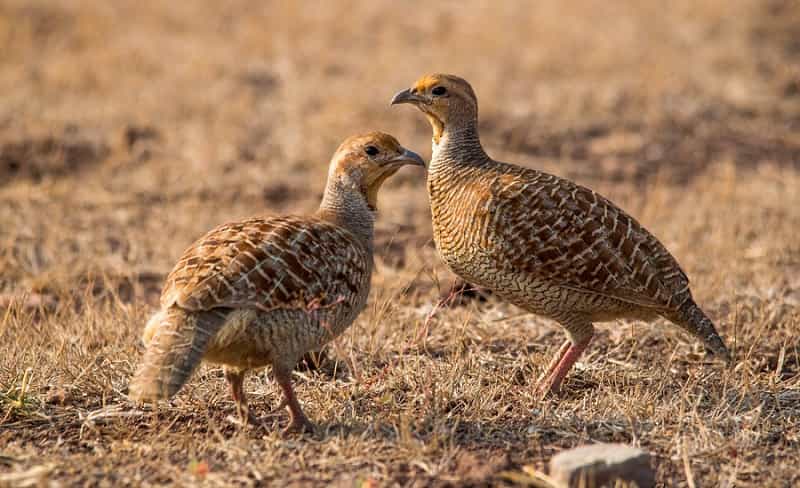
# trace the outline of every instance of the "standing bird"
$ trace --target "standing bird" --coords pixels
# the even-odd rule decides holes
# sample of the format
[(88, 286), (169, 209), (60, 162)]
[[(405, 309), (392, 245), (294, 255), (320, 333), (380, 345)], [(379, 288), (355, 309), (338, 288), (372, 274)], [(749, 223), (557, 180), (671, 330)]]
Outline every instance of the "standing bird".
[(243, 422), (250, 419), (243, 387), (244, 374), (249, 370), (272, 364), (275, 379), (282, 389), (291, 417), (286, 433), (312, 427), (296, 399), (291, 383), (291, 371), (303, 354), (319, 348), (342, 333), (365, 307), (369, 291), (373, 260), (373, 231), (378, 191), (383, 182), (405, 164), (425, 166), (420, 156), (404, 148), (390, 135), (376, 132), (347, 138), (332, 157), (323, 199), (318, 211), (311, 216), (259, 217), (223, 225), (209, 232), (187, 249), (167, 278), (161, 297), (161, 308), (148, 322), (143, 335), (146, 350), (143, 360), (130, 385), (129, 394), (134, 401), (153, 402), (172, 397), (185, 383), (202, 360), (223, 365), (237, 411)]
[(593, 322), (629, 317), (650, 320), (661, 315), (700, 339), (710, 351), (730, 362), (729, 352), (709, 319), (692, 299), (686, 274), (665, 247), (639, 223), (607, 199), (589, 189), (550, 174), (490, 159), (479, 140), (477, 98), (471, 86), (463, 79), (453, 75), (437, 74), (421, 77), (412, 88), (397, 93), (390, 103), (415, 105), (428, 119), (433, 129), (433, 154), (428, 168), (427, 185), (431, 204), (434, 238), (439, 253), (447, 265), (465, 280), (490, 289), (501, 297), (526, 310), (553, 319), (565, 327), (568, 338), (539, 381), (540, 392), (557, 392), (566, 374), (587, 347), (594, 333)]

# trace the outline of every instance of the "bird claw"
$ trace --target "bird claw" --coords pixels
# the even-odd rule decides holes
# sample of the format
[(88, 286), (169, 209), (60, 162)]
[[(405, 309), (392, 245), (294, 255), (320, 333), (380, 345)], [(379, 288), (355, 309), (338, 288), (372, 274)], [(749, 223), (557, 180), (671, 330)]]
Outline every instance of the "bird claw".
[(228, 415), (226, 418), (229, 422), (236, 426), (240, 428), (257, 425), (257, 420), (253, 415), (249, 415), (246, 422), (244, 422), (241, 416)]
[(561, 391), (561, 384), (554, 384), (551, 377), (546, 377), (548, 378), (541, 379), (537, 382), (536, 389), (541, 400), (548, 397), (552, 398), (557, 396)]
[(247, 406), (242, 407), (237, 407), (236, 412), (236, 416), (230, 415), (226, 418), (234, 424), (240, 427), (252, 426), (256, 426), (260, 425), (260, 419), (253, 414)]
[(281, 432), (284, 437), (293, 435), (295, 434), (312, 433), (315, 431), (315, 426), (307, 418), (303, 417), (304, 418), (294, 418), (286, 428)]
[(288, 406), (288, 403), (286, 399), (282, 399), (279, 405), (270, 411), (269, 414), (272, 415), (277, 413)]
[(553, 397), (553, 392), (546, 386), (541, 384), (536, 387), (536, 391), (540, 400), (543, 400), (549, 397)]

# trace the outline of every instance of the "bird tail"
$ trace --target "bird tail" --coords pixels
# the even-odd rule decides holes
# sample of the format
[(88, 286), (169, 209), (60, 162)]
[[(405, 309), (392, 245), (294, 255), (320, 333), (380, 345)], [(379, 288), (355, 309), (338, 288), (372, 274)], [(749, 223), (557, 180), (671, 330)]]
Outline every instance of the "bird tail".
[(666, 317), (696, 337), (703, 341), (704, 345), (715, 355), (723, 359), (726, 363), (730, 363), (732, 359), (728, 349), (719, 335), (713, 323), (693, 300), (691, 297), (676, 311)]
[(152, 317), (145, 328), (143, 339), (146, 349), (143, 359), (129, 386), (129, 397), (136, 402), (154, 402), (172, 397), (185, 383), (200, 363), (210, 341), (225, 322), (228, 311), (223, 309), (198, 312), (191, 312), (172, 306), (157, 313)]

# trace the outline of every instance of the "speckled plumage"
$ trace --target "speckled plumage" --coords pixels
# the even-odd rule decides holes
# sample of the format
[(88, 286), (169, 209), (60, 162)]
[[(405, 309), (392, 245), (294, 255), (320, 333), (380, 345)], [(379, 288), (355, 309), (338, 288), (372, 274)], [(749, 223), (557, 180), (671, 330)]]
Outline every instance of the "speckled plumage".
[[(365, 307), (370, 287), (373, 246), (372, 240), (377, 191), (383, 181), (405, 164), (423, 164), (419, 156), (402, 148), (394, 138), (385, 134), (373, 133), (346, 140), (333, 157), (324, 199), (317, 213), (311, 216), (259, 217), (218, 226), (187, 249), (167, 278), (162, 293), (160, 309), (147, 324), (144, 334), (147, 351), (130, 387), (130, 396), (136, 401), (153, 401), (171, 397), (179, 390), (202, 360), (225, 365), (227, 378), (240, 415), (247, 416), (242, 381), (246, 370), (272, 365), (276, 380), (282, 388), (292, 416), (291, 430), (309, 425), (291, 389), (290, 372), (303, 353), (318, 349), (344, 331)], [(378, 151), (374, 156), (365, 151), (373, 149)]]
[(413, 103), (426, 115), (433, 127), (433, 156), (429, 166), (427, 186), (430, 198), (435, 243), (442, 258), (454, 272), (469, 281), (492, 290), (501, 297), (531, 312), (552, 318), (564, 326), (570, 339), (546, 373), (541, 388), (556, 390), (567, 371), (587, 345), (593, 334), (593, 322), (626, 317), (648, 319), (666, 317), (702, 340), (711, 350), (727, 359), (728, 352), (713, 325), (692, 299), (688, 278), (674, 258), (658, 240), (634, 219), (608, 200), (591, 190), (564, 179), (539, 171), (492, 160), (481, 147), (477, 127), (477, 100), (471, 87), (463, 79), (450, 75), (429, 75), (395, 97), (392, 103)]

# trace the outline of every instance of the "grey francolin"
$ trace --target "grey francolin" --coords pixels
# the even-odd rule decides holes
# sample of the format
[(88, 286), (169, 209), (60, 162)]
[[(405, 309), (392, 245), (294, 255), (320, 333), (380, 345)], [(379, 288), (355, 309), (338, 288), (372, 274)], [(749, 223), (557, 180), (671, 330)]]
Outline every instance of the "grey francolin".
[(401, 147), (395, 138), (382, 132), (350, 137), (338, 148), (331, 161), (324, 197), (318, 211), (310, 216), (258, 217), (219, 226), (202, 237), (186, 250), (166, 280), (161, 297), (161, 308), (149, 321), (142, 336), (147, 347), (141, 365), (131, 381), (129, 395), (133, 401), (150, 402), (170, 398), (182, 387), (202, 360), (223, 365), (237, 411), (243, 421), (250, 420), (243, 388), (244, 375), (249, 370), (272, 364), (275, 379), (281, 388), (292, 419), (285, 432), (298, 431), (311, 426), (294, 394), (291, 382), (291, 371), (301, 356), (309, 351), (318, 349), (348, 328), (365, 306), (370, 288), (373, 254), (373, 232), (378, 190), (385, 180), (406, 164), (425, 166), (419, 155)]
[(433, 129), (433, 155), (428, 167), (427, 186), (430, 199), (435, 243), (443, 260), (458, 275), (472, 283), (487, 288), (524, 310), (554, 319), (565, 328), (568, 338), (541, 378), (538, 386), (543, 393), (559, 390), (563, 378), (588, 345), (594, 333), (593, 323), (623, 318), (654, 319), (661, 315), (703, 341), (706, 347), (729, 362), (730, 355), (713, 324), (693, 300), (686, 275), (666, 248), (634, 219), (604, 197), (591, 190), (564, 179), (543, 172), (492, 160), (485, 152), (479, 139), (477, 98), (471, 86), (459, 77), (435, 73), (419, 79), (412, 88), (396, 93), (391, 104), (412, 103), (427, 117)]

